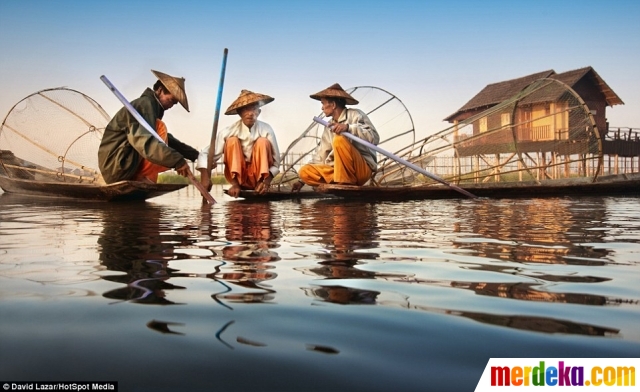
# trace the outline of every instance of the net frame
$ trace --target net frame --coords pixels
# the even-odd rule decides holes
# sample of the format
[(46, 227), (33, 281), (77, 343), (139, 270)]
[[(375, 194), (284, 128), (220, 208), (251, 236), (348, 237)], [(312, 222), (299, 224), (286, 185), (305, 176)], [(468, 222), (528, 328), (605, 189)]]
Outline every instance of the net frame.
[(97, 154), (103, 132), (110, 118), (104, 109), (92, 98), (76, 90), (65, 87), (57, 87), (41, 90), (27, 96), (18, 102), (11, 108), (0, 126), (0, 174), (9, 178), (42, 182), (68, 182), (75, 183), (104, 184), (98, 167)]

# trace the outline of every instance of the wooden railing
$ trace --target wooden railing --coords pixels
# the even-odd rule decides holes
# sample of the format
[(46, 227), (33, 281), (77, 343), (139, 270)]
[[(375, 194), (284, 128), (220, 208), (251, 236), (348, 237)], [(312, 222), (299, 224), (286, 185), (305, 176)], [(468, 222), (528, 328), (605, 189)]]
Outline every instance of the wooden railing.
[(553, 140), (554, 138), (553, 132), (551, 130), (551, 126), (547, 125), (543, 125), (545, 126), (525, 127), (518, 128), (517, 133), (518, 140), (534, 141), (549, 140)]
[(619, 140), (636, 141), (640, 141), (640, 128), (623, 127), (613, 128), (609, 127), (608, 131), (605, 137), (608, 140)]

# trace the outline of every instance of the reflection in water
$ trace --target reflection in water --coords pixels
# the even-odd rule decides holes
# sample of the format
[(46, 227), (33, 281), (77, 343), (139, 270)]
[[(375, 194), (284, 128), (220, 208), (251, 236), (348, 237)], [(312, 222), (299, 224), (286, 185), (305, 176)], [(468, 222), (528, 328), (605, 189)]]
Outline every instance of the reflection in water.
[(251, 202), (234, 201), (225, 204), (226, 216), (225, 237), (231, 244), (223, 247), (222, 252), (223, 260), (232, 262), (233, 272), (225, 272), (221, 277), (227, 281), (252, 291), (226, 294), (221, 296), (232, 302), (260, 303), (274, 300), (275, 291), (262, 282), (275, 279), (277, 275), (269, 263), (280, 260), (279, 256), (273, 249), (279, 248), (279, 243), (282, 233), (281, 228), (273, 226), (273, 213), (271, 203), (265, 202)]
[[(376, 273), (356, 268), (363, 260), (375, 260), (379, 255), (373, 252), (362, 251), (378, 247), (377, 238), (378, 229), (376, 214), (376, 206), (372, 204), (352, 203), (341, 200), (318, 200), (313, 204), (302, 209), (301, 214), (307, 217), (301, 224), (302, 228), (320, 233), (320, 244), (323, 248), (323, 252), (314, 254), (320, 259), (319, 266), (302, 271), (329, 279), (372, 279), (376, 278)], [(305, 293), (328, 302), (343, 304), (374, 304), (380, 292), (339, 285), (324, 285), (319, 287), (304, 289)]]
[(170, 327), (180, 326), (184, 326), (184, 323), (166, 322), (162, 321), (152, 320), (147, 323), (147, 327), (158, 332), (165, 334), (169, 334), (184, 335), (184, 333), (179, 332), (171, 330)]
[(236, 339), (237, 342), (243, 344), (255, 347), (263, 347), (268, 346), (264, 343), (255, 341), (242, 337), (238, 336)]
[[(481, 296), (519, 300), (534, 303), (557, 303), (602, 306), (638, 305), (637, 299), (580, 292), (567, 284), (601, 284), (612, 281), (612, 277), (593, 275), (604, 271), (589, 269), (590, 274), (582, 274), (583, 269), (552, 268), (543, 270), (538, 264), (590, 267), (602, 267), (609, 264), (610, 251), (606, 247), (595, 249), (582, 243), (601, 243), (606, 233), (603, 229), (604, 209), (601, 199), (586, 199), (586, 206), (568, 199), (548, 200), (482, 200), (469, 204), (470, 208), (453, 208), (449, 211), (440, 211), (428, 203), (409, 203), (403, 208), (394, 207), (391, 212), (385, 210), (380, 225), (385, 228), (384, 242), (395, 244), (395, 250), (412, 243), (418, 250), (422, 247), (451, 248), (445, 253), (433, 253), (437, 257), (444, 257), (441, 262), (452, 262), (458, 271), (438, 277), (431, 277), (429, 268), (424, 269), (424, 278), (413, 274), (421, 268), (411, 268), (412, 273), (398, 275), (388, 274), (393, 267), (383, 267), (384, 274), (371, 267), (367, 269), (367, 278), (353, 273), (350, 278), (388, 280), (398, 284), (418, 284), (440, 289), (448, 287), (469, 290)], [(497, 325), (540, 332), (597, 335), (617, 335), (620, 329), (593, 325), (580, 321), (571, 321), (533, 315), (510, 315), (499, 307), (482, 312), (460, 310), (455, 306), (444, 308), (427, 305), (430, 300), (412, 295), (401, 296), (402, 300), (383, 301), (378, 304), (407, 306), (413, 309), (458, 315)], [(340, 291), (331, 297), (329, 290), (309, 290), (316, 296), (330, 302), (343, 303), (362, 303), (355, 293), (350, 293), (348, 287), (340, 286)], [(381, 256), (388, 264), (405, 263), (411, 258)], [(487, 275), (488, 281), (464, 280), (466, 276), (478, 278), (478, 273)], [(454, 243), (450, 245), (446, 239), (447, 232), (458, 232)], [(496, 273), (510, 275), (509, 281), (496, 281)], [(409, 210), (415, 216), (415, 220), (407, 220), (401, 209)], [(440, 266), (428, 258), (421, 261), (434, 263), (433, 267), (440, 273)], [(461, 251), (472, 251), (473, 259), (466, 253)], [(328, 276), (326, 271), (317, 275)], [(394, 215), (394, 211), (399, 215), (399, 220)], [(466, 308), (462, 303), (459, 309)]]
[(510, 200), (484, 200), (473, 204), (473, 212), (459, 217), (468, 222), (470, 231), (484, 237), (499, 240), (474, 243), (472, 247), (480, 257), (491, 257), (525, 263), (569, 264), (582, 265), (604, 265), (608, 251), (580, 245), (582, 243), (601, 242), (604, 235), (601, 228), (605, 213), (601, 198), (585, 198), (583, 202), (576, 204), (571, 198), (552, 198), (550, 199)]
[(476, 294), (481, 295), (530, 301), (543, 302), (569, 303), (587, 305), (604, 305), (608, 302), (607, 298), (603, 296), (575, 293), (553, 293), (536, 289), (540, 284), (517, 282), (519, 283), (478, 283), (452, 282), (451, 286), (457, 288), (461, 288), (474, 291)]
[(316, 288), (305, 288), (304, 290), (306, 294), (323, 300), (327, 302), (342, 304), (375, 304), (377, 296), (381, 293), (377, 291), (367, 290), (335, 285), (323, 286)]
[(339, 350), (336, 349), (332, 347), (308, 344), (307, 346), (307, 350), (314, 351), (326, 354), (339, 354)]
[[(382, 390), (392, 384), (399, 390), (425, 390), (425, 380), (439, 379), (437, 390), (463, 374), (480, 374), (489, 356), (508, 357), (525, 351), (541, 357), (575, 356), (632, 357), (640, 347), (639, 313), (640, 198), (608, 198), (505, 200), (448, 200), (377, 204), (340, 200), (310, 200), (255, 203), (232, 200), (201, 211), (199, 195), (181, 193), (142, 204), (45, 204), (0, 197), (0, 355), (5, 354), (0, 375), (23, 374), (25, 378), (73, 377), (73, 372), (93, 380), (105, 369), (136, 390), (180, 390), (172, 381), (178, 373), (198, 384), (196, 390), (210, 390), (213, 372), (226, 375), (213, 380), (221, 390), (286, 390), (297, 374), (296, 390), (307, 390), (310, 379), (330, 382), (316, 385), (318, 390), (353, 390), (353, 381), (331, 382), (357, 379), (362, 390)], [(161, 358), (166, 372), (148, 372), (145, 386), (137, 369), (150, 358)], [(468, 390), (477, 383), (477, 375), (469, 383), (454, 390)], [(185, 306), (141, 306), (137, 304), (181, 304)], [(445, 365), (424, 368), (424, 363)]]
[(553, 318), (544, 317), (511, 315), (509, 316), (475, 312), (460, 312), (452, 311), (448, 314), (456, 315), (469, 318), (479, 322), (522, 330), (532, 331), (546, 333), (554, 333), (584, 335), (601, 336), (607, 336), (616, 335), (620, 332), (618, 329), (603, 327)]
[(227, 347), (231, 349), (233, 349), (233, 347), (222, 338), (222, 334), (233, 324), (236, 322), (232, 320), (231, 320), (221, 327), (215, 334), (216, 339)]
[(188, 242), (188, 237), (170, 229), (169, 224), (162, 216), (163, 210), (149, 203), (118, 205), (118, 214), (110, 214), (108, 209), (103, 211), (103, 230), (98, 240), (101, 264), (111, 271), (124, 272), (120, 275), (108, 275), (103, 279), (127, 285), (126, 286), (105, 292), (103, 296), (121, 301), (127, 301), (144, 304), (168, 305), (176, 304), (166, 298), (166, 291), (185, 288), (168, 282), (173, 270), (168, 267), (168, 261), (174, 258), (173, 251), (175, 244)]

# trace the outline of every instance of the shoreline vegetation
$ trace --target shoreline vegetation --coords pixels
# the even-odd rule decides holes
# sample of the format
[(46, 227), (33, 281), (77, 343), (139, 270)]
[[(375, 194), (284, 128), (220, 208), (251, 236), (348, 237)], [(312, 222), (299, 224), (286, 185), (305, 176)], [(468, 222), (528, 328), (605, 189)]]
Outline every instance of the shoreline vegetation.
[[(170, 184), (189, 184), (190, 182), (188, 178), (179, 175), (174, 173), (168, 173), (164, 174), (160, 174), (158, 177), (157, 183)], [(220, 184), (224, 185), (228, 183), (223, 175), (216, 175), (211, 177), (211, 183), (215, 185), (219, 185)], [(194, 174), (197, 180), (200, 181), (200, 176)]]
[[(174, 172), (170, 172), (168, 173), (163, 173), (159, 174), (158, 178), (157, 183), (170, 184), (191, 184), (188, 178), (181, 176)], [(227, 185), (229, 184), (223, 174), (220, 174), (211, 176), (211, 183), (214, 185)], [(277, 181), (281, 178), (281, 174), (278, 174), (272, 181)], [(194, 174), (195, 178), (200, 182), (200, 175), (195, 173)]]

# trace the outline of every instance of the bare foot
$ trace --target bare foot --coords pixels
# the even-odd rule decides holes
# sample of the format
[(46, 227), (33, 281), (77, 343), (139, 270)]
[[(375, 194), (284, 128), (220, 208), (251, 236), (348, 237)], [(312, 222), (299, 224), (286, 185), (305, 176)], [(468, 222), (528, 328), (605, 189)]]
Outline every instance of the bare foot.
[(270, 182), (271, 182), (269, 178), (268, 178), (258, 183), (258, 184), (255, 189), (255, 190), (258, 194), (263, 195), (267, 193), (270, 187)]
[(262, 182), (260, 182), (254, 189), (256, 193), (261, 194), (261, 195), (266, 193), (266, 188), (264, 183)]

